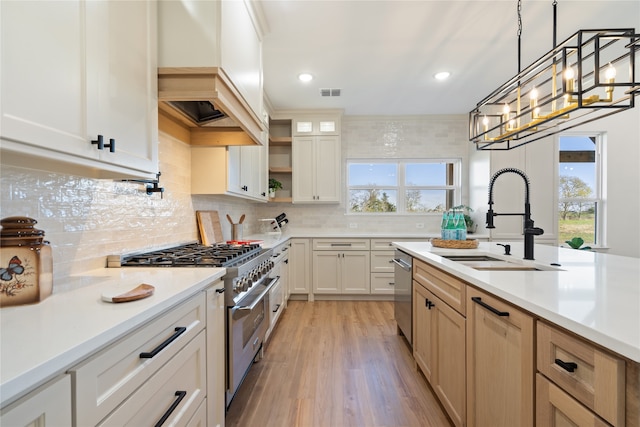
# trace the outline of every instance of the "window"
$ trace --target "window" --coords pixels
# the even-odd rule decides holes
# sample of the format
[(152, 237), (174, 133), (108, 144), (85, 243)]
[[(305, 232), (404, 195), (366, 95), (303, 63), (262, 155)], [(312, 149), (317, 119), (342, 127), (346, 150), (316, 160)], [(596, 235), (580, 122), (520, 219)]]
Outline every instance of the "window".
[(559, 194), (558, 219), (559, 241), (564, 242), (575, 237), (581, 237), (586, 244), (597, 244), (602, 245), (602, 222), (604, 205), (601, 190), (602, 184), (601, 135), (560, 135), (559, 140)]
[(389, 213), (402, 214), (410, 214), (441, 213), (456, 204), (460, 197), (460, 160), (428, 160), (397, 161), (378, 161), (352, 160), (347, 162), (347, 175), (348, 213), (369, 214)]

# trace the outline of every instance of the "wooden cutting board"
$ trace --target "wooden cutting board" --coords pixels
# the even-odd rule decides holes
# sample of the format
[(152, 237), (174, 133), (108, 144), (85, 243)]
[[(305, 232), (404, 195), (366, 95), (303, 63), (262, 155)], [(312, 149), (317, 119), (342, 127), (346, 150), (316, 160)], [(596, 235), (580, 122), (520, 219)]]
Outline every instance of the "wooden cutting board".
[(216, 243), (220, 243), (224, 241), (221, 228), (218, 211), (196, 211), (197, 220), (200, 234), (200, 238), (203, 245), (211, 245)]

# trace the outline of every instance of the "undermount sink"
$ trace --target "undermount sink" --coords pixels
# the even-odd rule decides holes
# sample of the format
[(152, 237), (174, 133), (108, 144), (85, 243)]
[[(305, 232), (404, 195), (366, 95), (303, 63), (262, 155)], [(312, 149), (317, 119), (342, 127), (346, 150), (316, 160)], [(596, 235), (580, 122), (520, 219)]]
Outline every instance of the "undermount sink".
[(469, 267), (479, 271), (542, 271), (549, 270), (553, 271), (559, 269), (553, 268), (542, 268), (513, 261), (509, 261), (481, 254), (474, 255), (442, 255), (442, 257)]

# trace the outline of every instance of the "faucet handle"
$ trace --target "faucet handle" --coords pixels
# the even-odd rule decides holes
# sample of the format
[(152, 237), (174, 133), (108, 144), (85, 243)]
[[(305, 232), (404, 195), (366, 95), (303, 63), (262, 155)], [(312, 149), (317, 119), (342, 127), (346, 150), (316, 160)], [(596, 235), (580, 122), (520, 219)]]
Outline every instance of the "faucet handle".
[(524, 229), (524, 234), (535, 235), (542, 235), (544, 234), (544, 230), (538, 227), (530, 227)]
[(489, 229), (494, 229), (495, 227), (493, 223), (493, 217), (496, 215), (490, 207), (486, 214), (486, 228)]

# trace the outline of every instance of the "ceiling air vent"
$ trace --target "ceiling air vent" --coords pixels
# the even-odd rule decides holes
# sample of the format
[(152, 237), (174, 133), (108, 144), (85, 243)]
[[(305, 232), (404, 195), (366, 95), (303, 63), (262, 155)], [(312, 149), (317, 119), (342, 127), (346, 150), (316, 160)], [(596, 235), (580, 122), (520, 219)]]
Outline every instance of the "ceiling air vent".
[(320, 91), (321, 96), (326, 97), (337, 97), (341, 95), (341, 89), (337, 89), (333, 88), (334, 89), (325, 88), (321, 88)]

